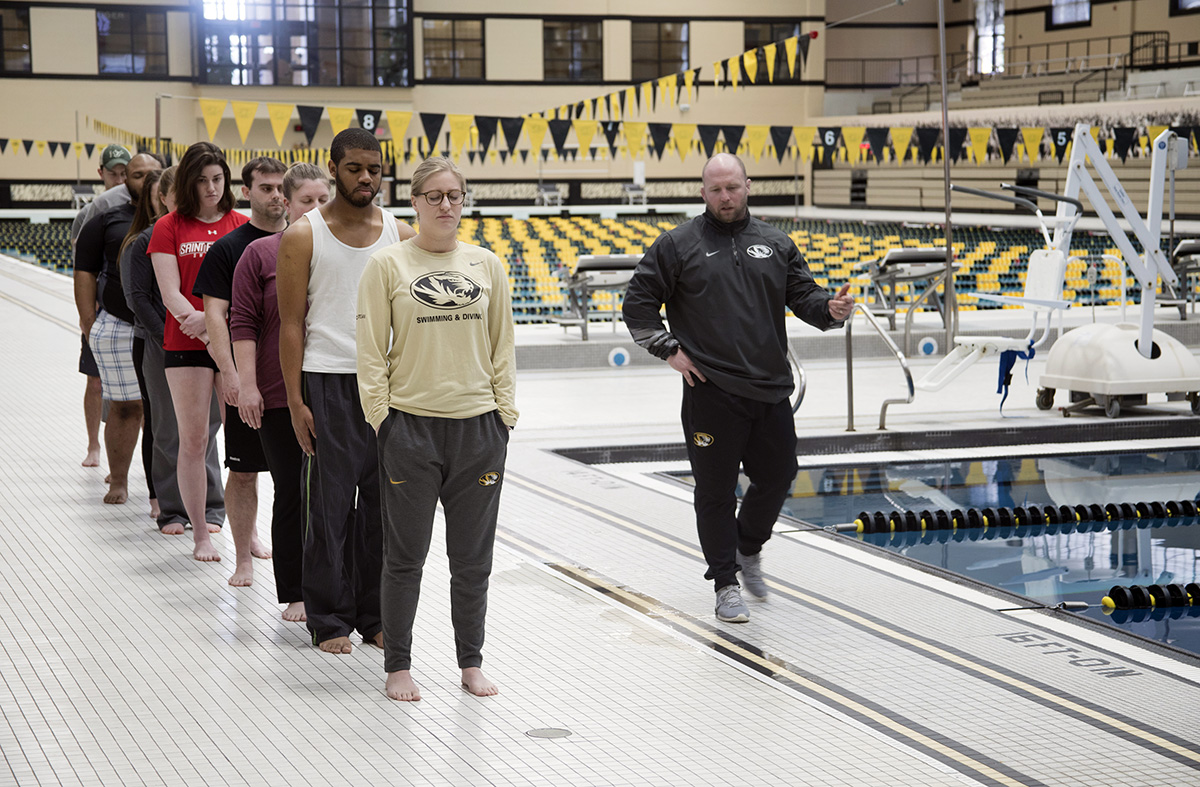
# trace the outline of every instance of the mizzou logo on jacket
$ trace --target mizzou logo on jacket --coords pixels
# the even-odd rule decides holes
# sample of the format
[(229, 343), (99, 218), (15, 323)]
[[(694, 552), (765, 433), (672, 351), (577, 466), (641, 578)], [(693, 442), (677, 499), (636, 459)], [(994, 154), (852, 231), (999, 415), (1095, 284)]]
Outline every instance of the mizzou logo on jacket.
[(692, 439), (694, 444), (699, 447), (707, 447), (713, 445), (714, 439), (711, 434), (700, 432), (695, 432)]
[(487, 472), (481, 476), (478, 480), (479, 485), (484, 486), (492, 486), (497, 484), (501, 478), (498, 472)]
[(419, 302), (436, 309), (447, 310), (463, 308), (477, 302), (482, 295), (482, 287), (464, 274), (456, 271), (438, 271), (426, 274), (414, 280), (410, 286), (410, 295)]
[(746, 251), (751, 258), (762, 259), (767, 258), (773, 255), (773, 250), (768, 246), (760, 244), (754, 244), (756, 245), (749, 246)]

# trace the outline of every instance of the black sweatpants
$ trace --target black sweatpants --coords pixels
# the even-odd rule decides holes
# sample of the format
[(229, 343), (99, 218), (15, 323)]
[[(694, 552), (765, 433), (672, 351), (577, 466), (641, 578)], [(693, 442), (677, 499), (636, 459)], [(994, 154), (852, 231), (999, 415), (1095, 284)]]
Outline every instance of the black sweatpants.
[[(729, 394), (712, 383), (697, 382), (694, 388), (684, 383), (682, 422), (689, 459), (695, 481), (694, 503), (699, 539), (708, 567), (705, 578), (714, 581), (715, 590), (737, 582), (736, 549), (747, 555), (757, 554), (768, 539), (784, 502), (793, 485), (798, 467), (795, 454), (796, 438), (792, 411), (788, 399), (771, 404)], [(737, 512), (736, 490), (739, 478), (739, 468), (743, 466), (750, 482)]]
[(296, 439), (288, 407), (266, 409), (262, 415), (262, 424), (258, 434), (274, 486), (271, 530), (272, 534), (273, 567), (279, 603), (286, 604), (302, 600), (302, 578), (303, 550), (302, 527), (302, 480), (303, 452)]
[(482, 663), (488, 588), (509, 432), (496, 410), (468, 419), (422, 417), (392, 409), (379, 429), (380, 467), (385, 528), (382, 591), (385, 672), (410, 669), (413, 624), (417, 610), (423, 567), (430, 545), (435, 511), (439, 498), (444, 507), (447, 551), (451, 575), (450, 586), (451, 613), (459, 668), (479, 667)]
[(380, 632), (380, 576), (382, 560), (382, 531), (376, 435), (364, 418), (355, 374), (303, 373), (304, 399), (312, 411), (315, 425), (315, 455), (303, 457), (303, 502), (305, 511), (302, 588), (308, 626), (315, 644), (357, 630), (366, 641)]
[(147, 483), (149, 499), (153, 500), (157, 498), (154, 485), (153, 475), (153, 423), (151, 403), (142, 367), (145, 349), (145, 339), (135, 336), (132, 345), (132, 355), (137, 379), (142, 400), (143, 416), (143, 423), (141, 443), (141, 451), (144, 470)]

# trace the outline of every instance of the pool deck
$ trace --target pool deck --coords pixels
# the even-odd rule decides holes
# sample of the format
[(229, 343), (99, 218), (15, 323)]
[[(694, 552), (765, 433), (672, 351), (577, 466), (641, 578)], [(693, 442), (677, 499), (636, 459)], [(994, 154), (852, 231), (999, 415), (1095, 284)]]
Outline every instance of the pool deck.
[[(763, 554), (772, 598), (752, 606), (749, 624), (723, 624), (714, 619), (688, 493), (653, 474), (680, 465), (675, 458), (586, 465), (556, 451), (601, 446), (678, 446), (680, 380), (661, 363), (584, 369), (579, 333), (554, 326), (521, 326), (518, 343), (560, 354), (562, 368), (522, 368), (518, 377), (519, 424), (510, 446), (491, 592), (485, 668), (502, 689), (496, 698), (474, 698), (460, 690), (454, 663), (444, 539), (435, 531), (414, 639), (421, 703), (392, 703), (383, 693), (382, 653), (366, 645), (338, 658), (312, 648), (303, 626), (281, 621), (268, 562), (259, 562), (253, 588), (229, 588), (234, 553), (227, 531), (215, 538), (223, 563), (196, 564), (185, 539), (159, 535), (147, 515), (141, 464), (134, 461), (128, 505), (104, 506), (104, 468), (85, 468), (77, 330), (69, 278), (0, 256), (0, 409), (6, 414), (0, 436), (0, 719), (0, 785), (295, 784), (357, 780), (413, 785), (1200, 785), (1200, 659), (1045, 608), (1011, 611), (1014, 597), (917, 566), (833, 534), (781, 524)], [(944, 446), (875, 450), (879, 404), (906, 387), (898, 362), (865, 351), (855, 363), (856, 445), (847, 445), (846, 367), (835, 337), (816, 337), (797, 327), (794, 342), (807, 374), (807, 394), (796, 420), (801, 439), (840, 448), (801, 455), (803, 465), (976, 455), (979, 447), (954, 447), (952, 435), (987, 429), (999, 435), (989, 453), (1196, 446), (1188, 403), (1159, 401), (1112, 422), (1096, 410), (1069, 418), (1034, 407), (1033, 395), (1045, 356), (1030, 362), (1028, 386), (1020, 369), (1001, 415), (994, 359), (984, 359), (945, 389), (888, 409), (888, 433), (948, 435)], [(1013, 316), (963, 313), (963, 330), (1022, 329)], [(618, 326), (596, 325), (592, 341), (641, 353)], [(259, 531), (269, 537), (270, 478), (260, 479)], [(1037, 428), (1075, 428), (1052, 444), (1027, 444)], [(1178, 436), (1147, 439), (1138, 431), (1164, 425), (1179, 424)], [(934, 360), (913, 355), (913, 376), (925, 374)], [(566, 730), (566, 737), (536, 737), (544, 730)], [(1089, 315), (1070, 310), (1068, 328)], [(937, 316), (920, 315), (935, 334)]]

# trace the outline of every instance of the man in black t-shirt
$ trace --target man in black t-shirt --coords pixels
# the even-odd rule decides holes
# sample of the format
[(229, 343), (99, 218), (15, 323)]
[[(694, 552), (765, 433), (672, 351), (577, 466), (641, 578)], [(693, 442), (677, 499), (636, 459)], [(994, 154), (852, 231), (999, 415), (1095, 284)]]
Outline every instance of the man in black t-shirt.
[(109, 466), (109, 489), (103, 499), (105, 503), (122, 504), (128, 500), (128, 472), (142, 422), (142, 404), (133, 358), (133, 314), (126, 302), (119, 275), (119, 252), (142, 194), (142, 185), (149, 172), (161, 169), (160, 160), (149, 154), (140, 154), (130, 159), (126, 167), (126, 184), (132, 201), (110, 208), (91, 218), (82, 228), (76, 242), (74, 282), (76, 303), (81, 324), (100, 371), (103, 398), (110, 402), (104, 442)]
[(283, 231), (286, 227), (286, 209), (282, 187), (286, 167), (279, 159), (260, 157), (249, 161), (242, 170), (242, 196), (250, 202), (251, 220), (222, 237), (208, 250), (197, 275), (192, 294), (203, 298), (205, 319), (209, 342), (208, 350), (218, 367), (217, 385), (219, 395), (225, 406), (225, 464), (229, 471), (225, 494), (225, 502), (236, 550), (235, 572), (228, 581), (231, 586), (251, 586), (253, 577), (253, 557), (268, 558), (272, 554), (258, 541), (256, 530), (258, 473), (268, 471), (258, 434), (242, 421), (238, 409), (239, 381), (233, 358), (228, 322), (234, 272), (244, 250), (253, 241)]

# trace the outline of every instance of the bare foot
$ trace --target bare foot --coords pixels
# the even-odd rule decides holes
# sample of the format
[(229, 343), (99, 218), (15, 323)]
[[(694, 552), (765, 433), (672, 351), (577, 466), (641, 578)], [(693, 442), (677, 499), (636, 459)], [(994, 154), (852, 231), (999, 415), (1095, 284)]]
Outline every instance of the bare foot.
[(251, 561), (244, 561), (238, 560), (233, 574), (228, 581), (229, 585), (235, 587), (248, 587), (253, 585), (253, 566)]
[(270, 559), (272, 556), (272, 551), (264, 546), (262, 544), (257, 538), (251, 540), (250, 550), (251, 554), (254, 558), (263, 559)]
[(223, 527), (221, 524), (207, 523), (207, 529), (210, 534), (215, 533), (220, 533)]
[(170, 523), (160, 528), (160, 532), (165, 535), (182, 535), (185, 531), (185, 527), (183, 523)]
[(370, 639), (364, 639), (364, 643), (372, 645), (380, 649), (384, 649), (383, 636), (382, 630)]
[(98, 467), (100, 463), (100, 447), (98, 444), (97, 446), (88, 448), (85, 458), (80, 465), (86, 467)]
[(492, 696), (499, 693), (497, 686), (485, 677), (480, 668), (464, 668), (462, 671), (462, 688), (476, 696)]
[(303, 600), (289, 603), (282, 613), (282, 619), (291, 622), (303, 622), (307, 620), (305, 608)]
[(123, 504), (127, 502), (128, 496), (128, 492), (127, 485), (123, 484), (114, 484), (110, 482), (110, 488), (103, 498), (103, 502), (107, 504)]
[(150, 502), (150, 511), (149, 516), (152, 518), (157, 519), (161, 512), (160, 507), (156, 498), (151, 498), (149, 502)]
[(341, 636), (325, 640), (318, 643), (319, 649), (323, 652), (339, 655), (350, 654), (352, 651), (352, 646), (349, 638), (345, 636)]
[(195, 560), (203, 562), (220, 562), (221, 558), (211, 541), (206, 541), (195, 543), (193, 554)]
[(411, 702), (420, 701), (421, 697), (420, 691), (411, 677), (409, 669), (388, 673), (385, 687), (387, 696), (392, 700)]

